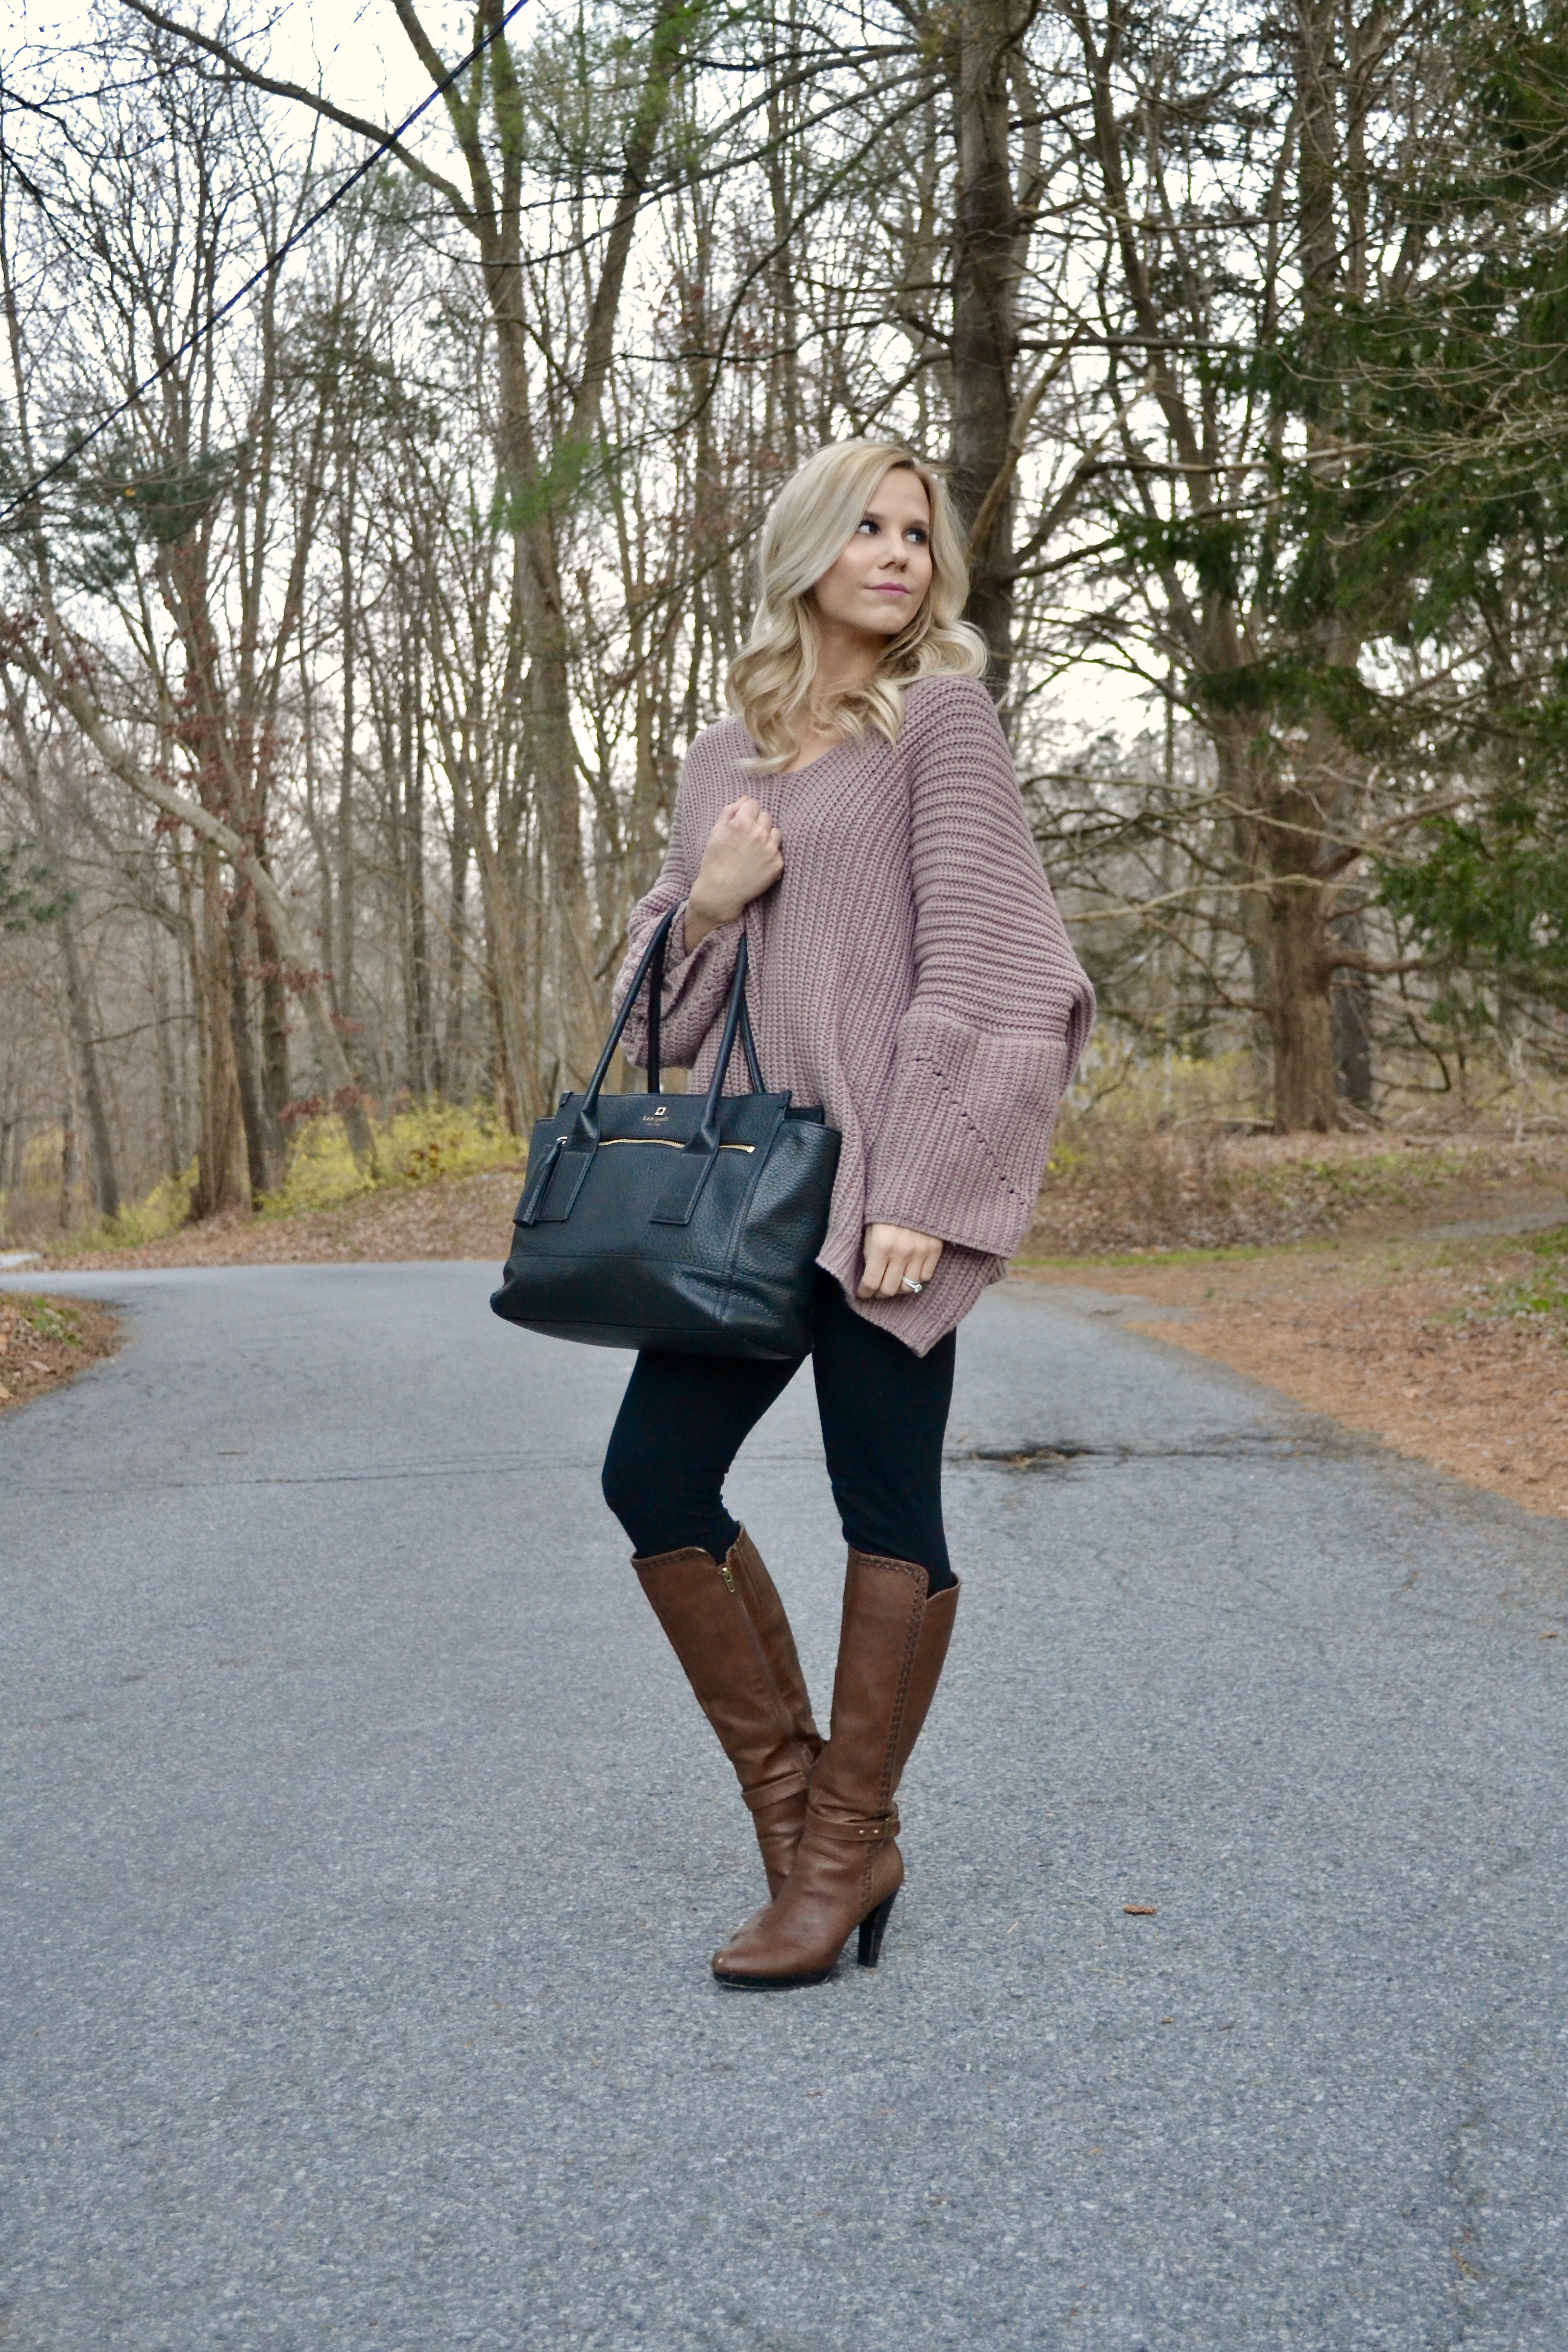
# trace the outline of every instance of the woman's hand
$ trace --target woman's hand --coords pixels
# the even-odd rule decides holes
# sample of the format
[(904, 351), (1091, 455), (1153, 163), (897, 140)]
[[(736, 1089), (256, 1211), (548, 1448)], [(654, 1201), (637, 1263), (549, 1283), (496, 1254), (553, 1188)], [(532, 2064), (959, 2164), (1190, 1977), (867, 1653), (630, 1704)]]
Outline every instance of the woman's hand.
[(864, 1270), (858, 1292), (858, 1297), (892, 1298), (915, 1295), (905, 1287), (906, 1280), (923, 1286), (934, 1274), (942, 1251), (942, 1241), (919, 1232), (882, 1223), (866, 1226), (863, 1244)]
[(711, 931), (736, 920), (748, 904), (775, 885), (784, 870), (781, 833), (769, 814), (752, 798), (743, 798), (724, 806), (710, 835), (699, 872), (689, 894), (685, 922), (685, 941), (689, 953)]

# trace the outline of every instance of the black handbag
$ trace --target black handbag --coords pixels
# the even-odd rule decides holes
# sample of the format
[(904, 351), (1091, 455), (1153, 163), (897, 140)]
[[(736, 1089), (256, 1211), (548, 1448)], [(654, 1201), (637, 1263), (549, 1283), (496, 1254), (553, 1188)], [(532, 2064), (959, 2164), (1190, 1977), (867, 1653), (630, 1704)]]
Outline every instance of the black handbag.
[[(637, 970), (585, 1093), (564, 1095), (555, 1116), (536, 1121), (503, 1284), (489, 1302), (498, 1316), (547, 1335), (601, 1346), (779, 1360), (809, 1353), (816, 1257), (826, 1233), (841, 1139), (816, 1110), (764, 1088), (746, 1003), (747, 946), (742, 934), (713, 1075), (704, 1097), (659, 1092), (659, 1020), (667, 938), (678, 908), (661, 922)], [(603, 1079), (643, 984), (650, 985), (647, 1093), (602, 1095)], [(721, 1091), (738, 1039), (743, 1051), (752, 1090), (731, 1097)]]

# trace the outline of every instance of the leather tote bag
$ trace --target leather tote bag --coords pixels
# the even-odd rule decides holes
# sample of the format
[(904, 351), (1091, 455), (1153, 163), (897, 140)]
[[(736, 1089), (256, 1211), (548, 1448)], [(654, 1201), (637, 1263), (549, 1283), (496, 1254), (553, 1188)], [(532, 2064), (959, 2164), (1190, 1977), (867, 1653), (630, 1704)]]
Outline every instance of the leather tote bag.
[[(816, 1258), (826, 1232), (841, 1138), (818, 1109), (795, 1108), (789, 1095), (766, 1091), (746, 1005), (747, 947), (742, 935), (713, 1075), (704, 1097), (659, 1092), (659, 1019), (666, 944), (674, 912), (661, 923), (642, 961), (585, 1093), (564, 1095), (555, 1116), (536, 1122), (504, 1280), (490, 1300), (497, 1315), (542, 1334), (601, 1346), (767, 1359), (796, 1358), (809, 1352)], [(633, 1004), (645, 982), (650, 986), (648, 1092), (605, 1096), (602, 1085)], [(726, 1097), (721, 1091), (738, 1038), (744, 1053), (752, 1091)]]

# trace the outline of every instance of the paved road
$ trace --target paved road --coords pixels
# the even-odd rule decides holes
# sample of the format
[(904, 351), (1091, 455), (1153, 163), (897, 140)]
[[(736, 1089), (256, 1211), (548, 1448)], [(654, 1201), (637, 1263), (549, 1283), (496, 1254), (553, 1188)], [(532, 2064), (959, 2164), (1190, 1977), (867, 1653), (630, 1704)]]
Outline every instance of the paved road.
[[(1261, 2347), (1506, 2352), (1568, 2345), (1568, 1946), (1563, 1813), (1568, 1561), (1562, 1530), (1325, 1434), (1269, 1393), (1127, 1331), (1103, 1299), (1007, 1285), (963, 1335), (950, 1498), (964, 1597), (950, 1675), (905, 1785), (910, 1882), (876, 1976), (849, 1968), (821, 1990), (747, 1999), (710, 1984), (706, 1956), (756, 1895), (747, 1822), (597, 1500), (596, 1465), (626, 1360), (531, 1340), (489, 1318), (485, 1269), (417, 1265), (78, 1277), (128, 1302), (135, 1338), (113, 1364), (0, 1425), (0, 1650), (6, 1780), (0, 1970), (5, 2007), (0, 2330), (5, 2350), (660, 2352), (1252, 2352)], [(805, 1381), (758, 1432), (733, 1490), (786, 1592), (825, 1707), (839, 1566)]]

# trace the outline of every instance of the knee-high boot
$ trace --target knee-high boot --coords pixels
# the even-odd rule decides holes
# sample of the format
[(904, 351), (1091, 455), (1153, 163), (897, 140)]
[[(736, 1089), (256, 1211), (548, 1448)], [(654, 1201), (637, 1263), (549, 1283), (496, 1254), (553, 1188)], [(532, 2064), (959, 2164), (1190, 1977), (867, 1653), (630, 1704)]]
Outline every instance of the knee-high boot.
[(743, 1528), (722, 1563), (700, 1548), (633, 1559), (639, 1580), (737, 1776), (761, 1848), (770, 1895), (776, 1895), (787, 1879), (804, 1823), (810, 1773), (822, 1748), (787, 1616), (765, 1566)]
[(927, 1600), (928, 1572), (916, 1564), (850, 1552), (829, 1738), (813, 1773), (803, 1835), (784, 1889), (712, 1958), (720, 1981), (735, 1986), (771, 1987), (816, 1983), (830, 1973), (850, 1932), (858, 1927), (860, 1965), (876, 1966), (889, 1911), (904, 1875), (893, 1798), (937, 1687), (949, 1644), (960, 1589), (955, 1585)]

